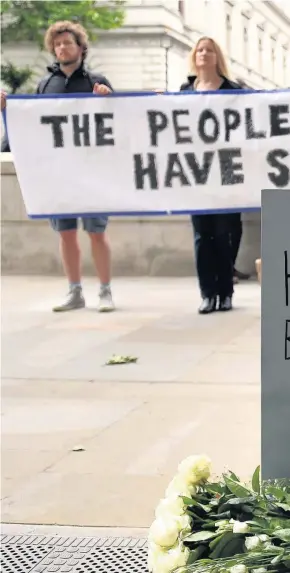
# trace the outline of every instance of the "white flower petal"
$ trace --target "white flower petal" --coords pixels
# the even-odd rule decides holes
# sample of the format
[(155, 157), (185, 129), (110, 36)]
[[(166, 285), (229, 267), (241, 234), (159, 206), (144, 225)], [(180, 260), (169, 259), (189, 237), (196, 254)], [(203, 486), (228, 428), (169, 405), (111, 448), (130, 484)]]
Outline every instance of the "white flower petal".
[(239, 564), (232, 567), (231, 566), (230, 573), (248, 573), (248, 569), (245, 565), (241, 564)]
[(166, 496), (169, 497), (176, 495), (181, 495), (185, 497), (191, 497), (196, 493), (196, 489), (195, 487), (190, 485), (185, 481), (181, 475), (177, 474), (172, 480), (169, 484), (166, 491)]
[(176, 543), (178, 539), (180, 528), (178, 521), (172, 517), (164, 518), (158, 517), (153, 523), (150, 528), (149, 533), (149, 541), (151, 541), (158, 546), (165, 548), (169, 548), (173, 547)]
[(245, 545), (247, 550), (249, 551), (253, 551), (257, 549), (261, 544), (261, 542), (258, 535), (257, 537), (256, 535), (254, 536), (245, 538)]
[(183, 502), (180, 496), (176, 495), (172, 495), (167, 498), (162, 499), (156, 509), (155, 513), (156, 517), (163, 517), (170, 516), (175, 517), (183, 515), (185, 512), (185, 507)]
[(194, 485), (200, 483), (200, 482), (209, 478), (210, 474), (211, 463), (209, 458), (205, 455), (196, 456), (192, 455), (185, 459), (179, 464), (178, 469), (179, 476), (189, 485)]
[(237, 534), (241, 534), (246, 533), (249, 531), (249, 527), (247, 523), (238, 521), (234, 521), (233, 528), (233, 533)]

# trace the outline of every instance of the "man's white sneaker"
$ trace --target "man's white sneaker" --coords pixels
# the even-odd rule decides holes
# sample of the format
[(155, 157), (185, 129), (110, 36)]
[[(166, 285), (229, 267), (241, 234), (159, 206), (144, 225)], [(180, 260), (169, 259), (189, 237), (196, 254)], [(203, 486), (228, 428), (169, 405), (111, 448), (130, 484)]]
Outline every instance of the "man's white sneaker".
[(99, 303), (98, 308), (99, 312), (110, 312), (116, 309), (113, 302), (112, 295), (110, 287), (102, 287), (100, 291), (99, 298)]

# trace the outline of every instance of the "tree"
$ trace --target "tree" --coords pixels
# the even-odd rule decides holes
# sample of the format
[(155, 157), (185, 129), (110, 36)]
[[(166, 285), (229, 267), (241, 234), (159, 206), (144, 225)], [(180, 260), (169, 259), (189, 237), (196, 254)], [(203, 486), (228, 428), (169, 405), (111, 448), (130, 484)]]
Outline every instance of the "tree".
[(120, 27), (124, 19), (123, 0), (117, 0), (99, 3), (93, 0), (60, 0), (56, 1), (46, 0), (37, 1), (33, 0), (28, 1), (24, 0), (1, 0), (1, 35), (2, 44), (8, 42), (33, 41), (42, 46), (44, 32), (49, 26), (59, 20), (68, 20), (80, 22), (87, 30), (90, 39), (95, 39), (99, 28), (107, 30)]
[(11, 63), (12, 62), (7, 62), (7, 64), (1, 64), (1, 78), (4, 84), (9, 87), (11, 93), (13, 94), (17, 92), (17, 90), (21, 90), (27, 82), (33, 75), (33, 71), (27, 66), (23, 68), (18, 68)]

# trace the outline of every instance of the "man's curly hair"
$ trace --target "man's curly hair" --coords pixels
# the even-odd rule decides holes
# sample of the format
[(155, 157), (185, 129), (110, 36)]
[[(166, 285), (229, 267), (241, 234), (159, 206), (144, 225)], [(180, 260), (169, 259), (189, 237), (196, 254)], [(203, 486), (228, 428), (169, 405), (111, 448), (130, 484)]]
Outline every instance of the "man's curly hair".
[(83, 49), (83, 60), (86, 58), (88, 49), (88, 36), (86, 30), (80, 24), (69, 21), (59, 21), (49, 27), (46, 33), (44, 42), (46, 50), (55, 56), (54, 46), (54, 42), (57, 36), (66, 32), (67, 32), (73, 35), (75, 39), (77, 44)]

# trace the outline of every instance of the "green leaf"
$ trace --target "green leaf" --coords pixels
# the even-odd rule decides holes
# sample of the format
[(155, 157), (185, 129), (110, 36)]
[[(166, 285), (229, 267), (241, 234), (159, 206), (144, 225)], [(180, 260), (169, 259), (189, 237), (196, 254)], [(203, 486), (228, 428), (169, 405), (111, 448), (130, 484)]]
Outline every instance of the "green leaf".
[(193, 499), (186, 496), (180, 496), (184, 504), (184, 505), (189, 506), (190, 506), (194, 505), (194, 501)]
[(211, 507), (198, 502), (195, 498), (189, 498), (185, 496), (180, 496), (183, 501), (184, 505), (194, 507), (198, 507), (202, 509), (203, 511), (207, 513), (211, 511)]
[(8, 42), (25, 41), (35, 41), (42, 45), (43, 41), (44, 31), (52, 24), (60, 20), (73, 20), (80, 23), (85, 27), (90, 38), (94, 40), (96, 37), (96, 29), (102, 29), (106, 30), (120, 27), (123, 23), (125, 14), (124, 9), (124, 2), (117, 0), (110, 1), (108, 6), (98, 6), (95, 0), (74, 0), (73, 5), (71, 0), (51, 1), (12, 0), (8, 1), (2, 0), (1, 5), (1, 37), (2, 43)]
[(277, 531), (280, 530), (288, 529), (289, 520), (287, 517), (283, 518), (269, 517), (268, 525), (269, 527), (273, 532), (277, 530)]
[(249, 525), (253, 525), (258, 527), (262, 529), (268, 528), (269, 522), (267, 519), (256, 517), (255, 516), (253, 520), (246, 521)]
[(109, 365), (116, 365), (132, 363), (136, 363), (138, 359), (137, 357), (131, 356), (118, 356), (114, 355), (104, 364)]
[(201, 545), (197, 547), (194, 550), (190, 551), (190, 557), (189, 555), (188, 565), (195, 563), (196, 561), (200, 559), (203, 554), (205, 553), (206, 549), (206, 547)]
[(212, 493), (216, 493), (221, 495), (224, 491), (224, 486), (220, 483), (209, 483), (204, 485), (204, 487), (207, 492)]
[(186, 539), (186, 541), (195, 542), (200, 542), (207, 541), (210, 539), (212, 539), (218, 535), (214, 532), (206, 531), (200, 531), (189, 535)]
[(27, 81), (31, 79), (34, 73), (29, 67), (19, 68), (15, 66), (15, 65), (8, 61), (6, 64), (1, 64), (1, 78), (4, 83), (10, 90), (13, 95), (15, 93), (25, 85)]
[(283, 560), (284, 555), (284, 551), (283, 553), (282, 551), (280, 555), (278, 555), (271, 560), (271, 564), (275, 565), (279, 563)]
[(225, 532), (219, 542), (211, 553), (210, 556), (211, 559), (216, 559), (220, 557), (226, 546), (236, 535), (231, 532)]
[(266, 487), (265, 488), (265, 492), (267, 495), (271, 495), (275, 498), (281, 502), (284, 500), (285, 496), (285, 492), (281, 489), (271, 485)]
[(226, 476), (224, 476), (224, 480), (228, 488), (235, 496), (239, 498), (243, 498), (251, 496), (251, 492), (245, 487), (241, 485), (232, 479)]
[(285, 529), (275, 530), (274, 532), (274, 536), (282, 540), (283, 541), (290, 542), (290, 527), (289, 529)]
[(290, 505), (284, 503), (276, 502), (275, 505), (280, 508), (287, 512), (290, 512)]
[(261, 490), (260, 475), (260, 466), (258, 466), (255, 471), (252, 477), (252, 485), (253, 491), (259, 494), (260, 494)]
[(220, 520), (231, 519), (231, 512), (230, 511), (226, 511), (216, 514), (211, 514), (211, 516), (210, 517), (214, 518), (217, 523), (219, 519)]
[(243, 536), (235, 535), (234, 539), (229, 539), (227, 543), (224, 546), (220, 553), (220, 558), (225, 558), (232, 557), (238, 554), (242, 553), (244, 546), (244, 538)]
[(223, 533), (221, 534), (220, 534), (214, 539), (210, 542), (209, 546), (211, 550), (212, 551), (213, 551), (223, 537), (224, 535), (224, 533)]
[(249, 496), (247, 497), (242, 497), (244, 498), (237, 497), (229, 499), (227, 503), (230, 505), (242, 505), (246, 504), (247, 506), (252, 503), (253, 504), (256, 500), (256, 498), (254, 497)]
[(240, 480), (236, 474), (234, 472), (230, 471), (229, 470), (229, 474), (228, 474), (230, 478), (237, 482), (240, 482)]

